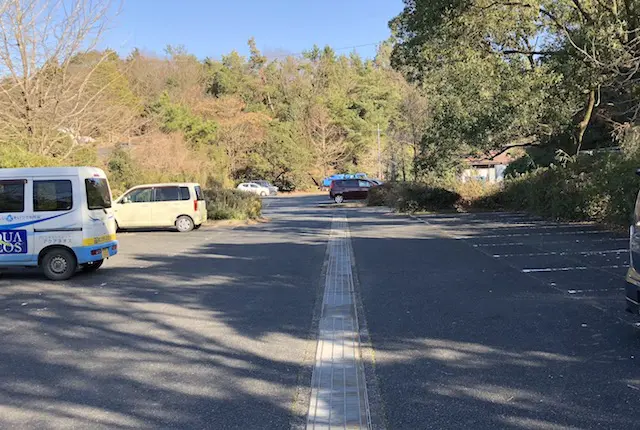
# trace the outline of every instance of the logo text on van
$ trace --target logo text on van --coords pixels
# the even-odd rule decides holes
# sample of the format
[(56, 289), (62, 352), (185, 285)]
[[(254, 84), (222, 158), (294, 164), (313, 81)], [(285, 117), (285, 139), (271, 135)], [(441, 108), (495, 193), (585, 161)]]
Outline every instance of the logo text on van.
[(22, 254), (27, 253), (27, 237), (26, 230), (0, 230), (0, 255), (7, 254)]

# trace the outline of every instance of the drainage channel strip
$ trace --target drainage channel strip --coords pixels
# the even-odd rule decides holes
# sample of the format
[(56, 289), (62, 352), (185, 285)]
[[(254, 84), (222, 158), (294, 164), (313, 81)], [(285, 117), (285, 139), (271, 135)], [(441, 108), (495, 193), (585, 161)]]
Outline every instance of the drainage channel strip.
[(350, 238), (346, 217), (334, 217), (328, 245), (326, 274), (315, 364), (312, 377), (312, 389), (307, 421), (307, 429), (370, 429), (370, 418), (363, 367), (360, 358), (359, 330), (355, 305)]

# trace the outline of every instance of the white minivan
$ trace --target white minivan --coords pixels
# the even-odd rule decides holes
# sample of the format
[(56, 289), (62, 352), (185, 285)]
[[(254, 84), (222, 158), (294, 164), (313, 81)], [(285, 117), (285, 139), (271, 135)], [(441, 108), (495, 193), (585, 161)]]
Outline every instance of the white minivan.
[(92, 167), (64, 167), (60, 168), (30, 168), (0, 169), (0, 267), (39, 266), (50, 280), (64, 280), (70, 278), (78, 268), (87, 271), (97, 270), (105, 260), (117, 253), (116, 225), (111, 200), (111, 193), (106, 175), (102, 170)]
[(196, 183), (166, 183), (141, 185), (131, 188), (116, 200), (114, 207), (117, 227), (121, 229), (135, 228), (174, 227), (181, 232), (187, 232), (200, 227), (207, 219), (207, 210), (203, 192), (200, 185)]

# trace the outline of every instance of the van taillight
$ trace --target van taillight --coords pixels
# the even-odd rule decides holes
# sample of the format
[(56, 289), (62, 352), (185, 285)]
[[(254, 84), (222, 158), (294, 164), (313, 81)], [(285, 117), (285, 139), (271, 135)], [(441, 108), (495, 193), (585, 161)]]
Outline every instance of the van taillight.
[(194, 200), (194, 211), (197, 212), (198, 210), (198, 200)]
[(331, 189), (335, 188), (334, 187), (334, 181), (331, 181), (330, 186)]

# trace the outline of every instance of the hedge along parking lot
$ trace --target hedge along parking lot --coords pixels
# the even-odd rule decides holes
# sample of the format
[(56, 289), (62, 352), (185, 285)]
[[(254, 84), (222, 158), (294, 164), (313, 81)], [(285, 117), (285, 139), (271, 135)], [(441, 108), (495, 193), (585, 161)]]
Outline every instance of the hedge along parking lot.
[(437, 211), (449, 210), (468, 211), (500, 210), (511, 211), (524, 211), (547, 219), (569, 221), (592, 221), (616, 228), (627, 229), (632, 219), (636, 197), (640, 188), (640, 178), (634, 173), (640, 162), (638, 154), (605, 153), (595, 156), (580, 155), (565, 166), (553, 165), (510, 177), (498, 184), (475, 181), (461, 182), (456, 179), (431, 178), (419, 183), (390, 182), (371, 191), (369, 205), (386, 205), (404, 212)]
[(239, 220), (256, 219), (260, 217), (262, 208), (262, 201), (257, 195), (239, 191), (220, 188), (204, 189), (205, 198), (207, 202), (208, 220), (219, 220), (234, 219)]
[[(551, 223), (526, 214), (514, 213), (463, 213), (457, 214), (419, 215), (416, 219), (439, 228), (455, 239), (463, 241), (480, 253), (498, 261), (511, 269), (535, 278), (542, 284), (556, 292), (569, 295), (577, 299), (589, 301), (594, 307), (630, 322), (635, 322), (632, 316), (624, 312), (624, 278), (628, 265), (628, 236), (606, 230), (592, 223)], [(506, 270), (504, 276), (510, 276)]]

